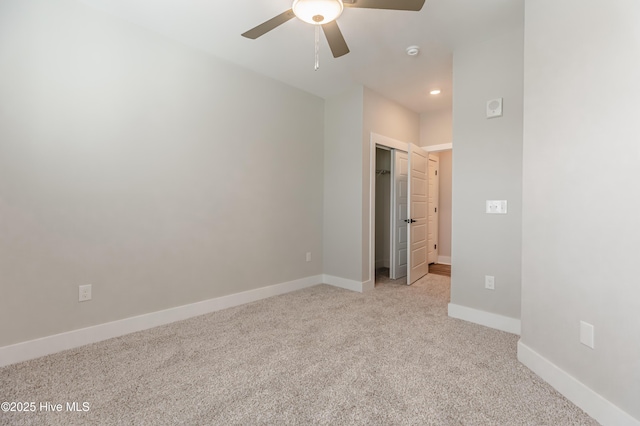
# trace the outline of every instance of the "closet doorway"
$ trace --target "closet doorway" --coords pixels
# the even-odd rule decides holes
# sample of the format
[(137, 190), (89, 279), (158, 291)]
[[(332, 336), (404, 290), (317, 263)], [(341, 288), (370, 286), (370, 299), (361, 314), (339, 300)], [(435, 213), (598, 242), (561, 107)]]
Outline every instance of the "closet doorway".
[(376, 146), (375, 197), (375, 264), (376, 276), (393, 280), (398, 280), (407, 276), (407, 260), (408, 252), (407, 248), (408, 188), (408, 153), (383, 146)]
[(371, 195), (374, 202), (372, 206), (372, 233), (375, 237), (373, 244), (372, 257), (373, 275), (378, 278), (396, 281), (403, 279), (404, 283), (411, 284), (428, 273), (428, 153), (413, 144), (406, 144), (407, 150), (377, 144), (372, 147), (372, 168)]
[(405, 284), (412, 284), (429, 272), (427, 231), (428, 217), (428, 154), (426, 150), (411, 143), (402, 142), (383, 136), (372, 133), (370, 151), (369, 257), (370, 285), (375, 286), (376, 267), (388, 268), (389, 275), (401, 281), (403, 274)]

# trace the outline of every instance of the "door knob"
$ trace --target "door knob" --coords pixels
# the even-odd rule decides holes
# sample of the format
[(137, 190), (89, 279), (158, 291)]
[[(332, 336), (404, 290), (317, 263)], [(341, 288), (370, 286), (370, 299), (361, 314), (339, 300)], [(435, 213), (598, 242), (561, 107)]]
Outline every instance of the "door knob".
[(416, 222), (416, 220), (412, 219), (406, 219), (405, 222), (409, 224)]

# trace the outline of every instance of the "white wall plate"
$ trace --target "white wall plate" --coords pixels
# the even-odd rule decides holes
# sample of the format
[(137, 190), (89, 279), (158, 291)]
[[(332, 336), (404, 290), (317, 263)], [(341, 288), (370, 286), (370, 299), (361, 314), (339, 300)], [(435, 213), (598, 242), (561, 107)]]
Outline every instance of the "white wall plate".
[(503, 98), (498, 98), (491, 100), (487, 101), (486, 112), (486, 117), (489, 118), (502, 117), (503, 113)]

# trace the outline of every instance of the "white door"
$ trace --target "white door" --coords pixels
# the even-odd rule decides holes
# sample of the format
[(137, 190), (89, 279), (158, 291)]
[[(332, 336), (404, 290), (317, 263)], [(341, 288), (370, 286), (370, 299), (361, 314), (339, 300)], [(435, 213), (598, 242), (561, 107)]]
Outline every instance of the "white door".
[(407, 226), (406, 219), (408, 219), (408, 182), (409, 166), (408, 153), (394, 149), (392, 152), (392, 167), (393, 179), (391, 201), (391, 211), (392, 230), (391, 239), (392, 243), (391, 256), (390, 279), (398, 279), (407, 275)]
[(428, 228), (428, 264), (437, 263), (438, 255), (437, 243), (438, 241), (438, 219), (439, 215), (438, 211), (439, 189), (439, 178), (438, 174), (439, 166), (439, 157), (429, 154), (428, 159)]
[(410, 285), (428, 273), (427, 250), (428, 191), (427, 181), (428, 154), (420, 148), (410, 143), (409, 168), (409, 199), (408, 236), (409, 262), (407, 278), (407, 284)]

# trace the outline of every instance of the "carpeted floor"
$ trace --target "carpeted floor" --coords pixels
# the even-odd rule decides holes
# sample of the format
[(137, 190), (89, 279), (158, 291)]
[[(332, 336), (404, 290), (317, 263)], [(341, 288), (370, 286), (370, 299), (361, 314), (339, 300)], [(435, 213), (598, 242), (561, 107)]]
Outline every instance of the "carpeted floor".
[(515, 360), (517, 336), (446, 317), (450, 278), (431, 274), (411, 286), (390, 282), (377, 285), (375, 290), (362, 294), (323, 285), (141, 332), (0, 369), (0, 401), (63, 403), (75, 401), (90, 403), (88, 412), (0, 413), (0, 425), (45, 424), (143, 424), (242, 425), (265, 424), (460, 425), (587, 425), (598, 424)]

